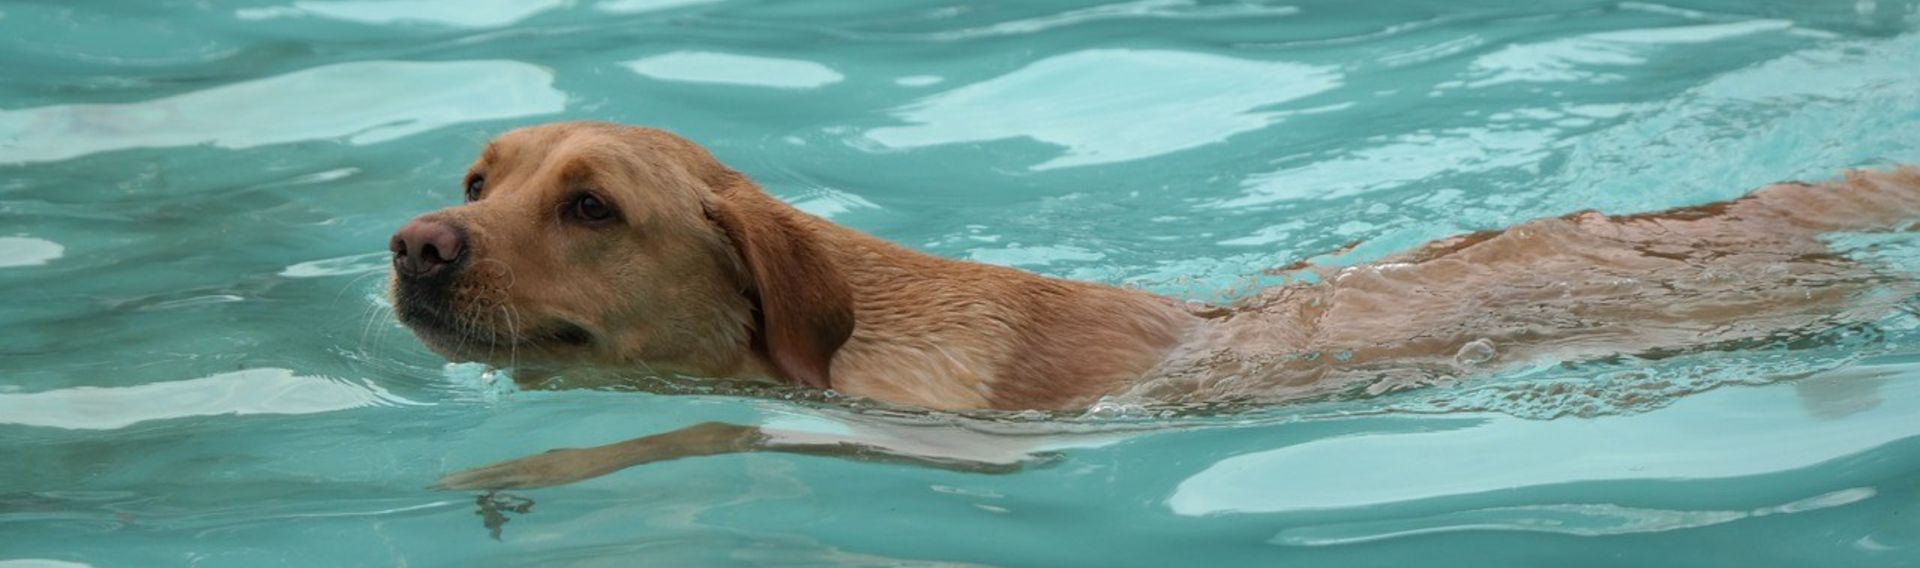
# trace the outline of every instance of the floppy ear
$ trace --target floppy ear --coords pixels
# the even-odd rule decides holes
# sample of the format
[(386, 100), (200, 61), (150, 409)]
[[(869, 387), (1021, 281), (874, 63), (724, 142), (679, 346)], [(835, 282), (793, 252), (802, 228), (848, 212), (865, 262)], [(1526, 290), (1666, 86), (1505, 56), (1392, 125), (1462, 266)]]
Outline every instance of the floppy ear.
[(712, 185), (715, 196), (708, 204), (708, 214), (725, 232), (749, 274), (749, 297), (757, 308), (753, 347), (761, 351), (788, 380), (816, 388), (831, 388), (830, 364), (834, 354), (852, 333), (855, 324), (850, 288), (797, 216), (801, 214), (760, 191), (751, 181), (736, 172), (724, 171)]

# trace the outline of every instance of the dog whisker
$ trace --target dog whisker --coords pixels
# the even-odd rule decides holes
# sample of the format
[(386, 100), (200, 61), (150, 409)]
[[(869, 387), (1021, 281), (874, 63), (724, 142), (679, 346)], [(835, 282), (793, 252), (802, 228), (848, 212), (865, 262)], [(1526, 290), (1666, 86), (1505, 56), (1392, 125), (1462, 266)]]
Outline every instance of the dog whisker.
[(355, 276), (337, 290), (330, 301), (332, 303), (337, 304), (346, 291), (356, 288), (361, 282), (369, 278), (379, 276), (385, 276), (386, 272), (375, 271)]
[(521, 340), (517, 325), (516, 319), (514, 315), (517, 310), (510, 305), (503, 304), (501, 308), (506, 318), (507, 322), (510, 341), (509, 362), (508, 369), (518, 368), (517, 360), (518, 346)]

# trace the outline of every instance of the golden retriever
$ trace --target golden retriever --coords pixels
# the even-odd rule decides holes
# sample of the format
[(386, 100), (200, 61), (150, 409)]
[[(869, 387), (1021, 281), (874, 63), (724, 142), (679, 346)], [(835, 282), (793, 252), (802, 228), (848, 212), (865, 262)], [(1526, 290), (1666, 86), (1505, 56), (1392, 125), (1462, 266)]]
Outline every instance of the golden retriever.
[[(781, 202), (692, 142), (656, 129), (576, 121), (517, 129), (491, 141), (465, 175), (466, 203), (418, 217), (394, 235), (391, 295), (397, 316), (428, 346), (445, 357), (514, 368), (519, 379), (581, 367), (620, 368), (661, 375), (775, 380), (893, 403), (939, 409), (1074, 409), (1108, 396), (1157, 401), (1288, 399), (1356, 388), (1388, 390), (1545, 358), (1563, 360), (1691, 349), (1820, 328), (1877, 314), (1865, 291), (1894, 285), (1894, 279), (1827, 249), (1823, 232), (1892, 228), (1920, 208), (1920, 168), (1853, 173), (1835, 184), (1775, 184), (1736, 200), (1651, 214), (1620, 216), (1584, 212), (1431, 243), (1371, 265), (1347, 268), (1316, 282), (1278, 286), (1231, 306), (1198, 305), (1131, 290), (924, 255), (801, 212)], [(694, 455), (757, 450), (867, 455), (953, 466), (954, 462), (744, 426), (707, 424), (600, 448), (555, 452), (449, 476), (443, 487), (534, 487), (591, 477), (638, 463)]]

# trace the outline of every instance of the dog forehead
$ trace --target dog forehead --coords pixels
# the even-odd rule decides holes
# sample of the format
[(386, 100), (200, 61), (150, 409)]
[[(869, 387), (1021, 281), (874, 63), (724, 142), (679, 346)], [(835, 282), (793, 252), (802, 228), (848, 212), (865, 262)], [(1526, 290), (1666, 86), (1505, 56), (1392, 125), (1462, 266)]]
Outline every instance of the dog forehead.
[(637, 216), (650, 217), (663, 213), (676, 216), (699, 215), (701, 204), (694, 162), (703, 156), (690, 154), (672, 135), (648, 129), (626, 128), (594, 123), (560, 123), (517, 129), (498, 136), (482, 153), (478, 164), (492, 178), (513, 186), (506, 192), (545, 195), (587, 186), (609, 193), (619, 207)]
[(622, 145), (636, 152), (652, 154), (677, 154), (691, 143), (670, 133), (656, 129), (586, 121), (550, 123), (516, 128), (496, 136), (489, 145), (491, 151), (496, 151), (503, 157), (525, 153), (543, 155), (564, 146)]

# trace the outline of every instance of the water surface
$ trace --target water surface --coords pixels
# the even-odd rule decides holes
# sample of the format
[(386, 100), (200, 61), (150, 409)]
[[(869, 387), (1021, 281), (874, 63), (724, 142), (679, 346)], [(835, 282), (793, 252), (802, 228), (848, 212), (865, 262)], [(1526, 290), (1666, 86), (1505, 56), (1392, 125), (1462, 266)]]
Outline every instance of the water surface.
[[(459, 201), (459, 173), (486, 139), (510, 127), (571, 118), (658, 125), (691, 137), (800, 208), (930, 253), (1209, 300), (1301, 259), (1332, 267), (1362, 263), (1434, 238), (1588, 208), (1627, 214), (1729, 198), (1770, 181), (1827, 178), (1842, 168), (1920, 161), (1920, 10), (1913, 1), (1454, 2), (1064, 1), (1006, 3), (693, 0), (300, 0), (269, 2), (0, 2), (0, 452), (0, 567), (42, 560), (97, 565), (622, 565), (1183, 564), (1885, 566), (1920, 563), (1920, 321), (1903, 313), (1801, 342), (1668, 358), (1559, 365), (1358, 399), (1164, 416), (1153, 410), (1105, 406), (1083, 416), (965, 417), (851, 410), (847, 404), (716, 393), (514, 391), (480, 368), (448, 365), (416, 344), (382, 307), (386, 236), (410, 216)], [(728, 456), (649, 465), (573, 486), (483, 497), (423, 489), (443, 472), (559, 447), (599, 444), (708, 421), (905, 431), (1063, 452), (1054, 466), (999, 477), (788, 455)], [(1896, 269), (1920, 268), (1920, 247), (1898, 234), (1841, 237), (1844, 247)]]

